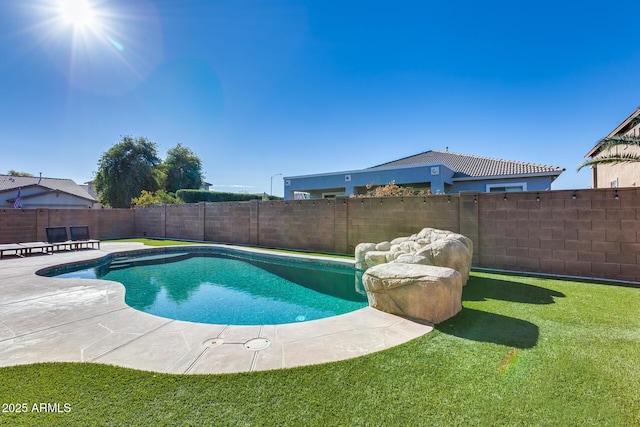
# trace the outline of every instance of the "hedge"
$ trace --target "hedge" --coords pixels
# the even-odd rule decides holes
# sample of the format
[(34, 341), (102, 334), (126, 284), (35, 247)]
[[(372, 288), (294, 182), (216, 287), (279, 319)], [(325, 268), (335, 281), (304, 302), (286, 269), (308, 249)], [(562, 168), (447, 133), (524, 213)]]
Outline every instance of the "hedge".
[[(182, 189), (176, 192), (176, 196), (186, 203), (211, 202), (249, 201), (250, 200), (263, 200), (263, 194), (250, 194), (242, 193), (220, 192), (202, 190)], [(269, 199), (280, 199), (270, 195)]]

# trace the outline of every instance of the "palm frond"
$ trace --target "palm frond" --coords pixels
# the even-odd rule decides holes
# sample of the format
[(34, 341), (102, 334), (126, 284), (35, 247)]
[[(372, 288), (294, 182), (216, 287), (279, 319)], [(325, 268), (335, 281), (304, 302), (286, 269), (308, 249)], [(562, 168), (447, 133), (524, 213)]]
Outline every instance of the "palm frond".
[[(580, 171), (583, 167), (604, 164), (626, 163), (640, 162), (640, 154), (625, 153), (619, 154), (597, 155), (579, 165), (577, 170)], [(600, 140), (597, 144), (599, 153), (618, 147), (636, 147), (640, 148), (640, 137), (629, 135), (617, 135), (610, 137), (606, 137)]]
[(640, 147), (640, 137), (629, 135), (615, 135), (615, 136), (603, 138), (598, 143), (600, 146), (600, 150), (604, 150), (615, 147), (624, 145), (631, 146), (636, 146)]
[(589, 166), (609, 164), (632, 163), (640, 163), (640, 154), (628, 153), (624, 153), (622, 154), (614, 154), (602, 156), (594, 157), (584, 162), (579, 165), (578, 170), (579, 171), (583, 168)]

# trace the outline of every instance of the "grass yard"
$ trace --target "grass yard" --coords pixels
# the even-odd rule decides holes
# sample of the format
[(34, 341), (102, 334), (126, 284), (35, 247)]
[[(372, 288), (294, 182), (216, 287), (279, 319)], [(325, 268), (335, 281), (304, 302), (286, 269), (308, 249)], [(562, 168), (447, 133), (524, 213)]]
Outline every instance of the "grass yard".
[(173, 246), (177, 245), (200, 244), (207, 244), (207, 242), (186, 241), (180, 240), (168, 240), (145, 238), (130, 238), (128, 239), (102, 240), (104, 242), (131, 242), (142, 243), (146, 246)]
[[(142, 243), (146, 246), (170, 246), (190, 244), (198, 245), (207, 244), (211, 244), (214, 242), (194, 241), (170, 240), (143, 238), (129, 238), (131, 239), (103, 240), (105, 242), (135, 242)], [(262, 249), (267, 249), (272, 252), (278, 252), (288, 254), (298, 254), (328, 257), (335, 258), (342, 258), (352, 260), (353, 256), (312, 252), (305, 252), (282, 249), (266, 248), (259, 248)]]
[[(474, 272), (463, 293), (463, 312), (438, 326), (433, 333), (392, 349), (355, 359), (329, 364), (284, 370), (243, 374), (195, 376), (159, 374), (93, 364), (55, 363), (0, 368), (0, 401), (3, 405), (27, 403), (27, 413), (0, 412), (0, 425), (157, 426), (192, 425), (351, 426), (640, 426), (640, 288), (480, 272)], [(33, 412), (34, 403), (68, 403), (69, 413)]]

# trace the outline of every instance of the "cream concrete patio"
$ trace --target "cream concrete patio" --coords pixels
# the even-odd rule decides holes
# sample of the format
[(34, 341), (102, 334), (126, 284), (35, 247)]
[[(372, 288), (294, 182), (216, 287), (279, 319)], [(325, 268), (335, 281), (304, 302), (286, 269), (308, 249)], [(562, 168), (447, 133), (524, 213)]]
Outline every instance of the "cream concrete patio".
[(320, 320), (291, 324), (247, 326), (204, 324), (162, 318), (133, 309), (124, 303), (125, 289), (120, 283), (102, 280), (46, 278), (34, 273), (45, 267), (100, 258), (109, 253), (141, 249), (143, 244), (103, 242), (100, 250), (91, 249), (17, 258), (11, 257), (0, 260), (0, 366), (59, 361), (101, 363), (151, 371), (181, 374), (201, 374), (258, 371), (332, 362), (356, 357), (396, 346), (432, 331), (432, 326), (414, 322), (367, 307), (350, 313)]

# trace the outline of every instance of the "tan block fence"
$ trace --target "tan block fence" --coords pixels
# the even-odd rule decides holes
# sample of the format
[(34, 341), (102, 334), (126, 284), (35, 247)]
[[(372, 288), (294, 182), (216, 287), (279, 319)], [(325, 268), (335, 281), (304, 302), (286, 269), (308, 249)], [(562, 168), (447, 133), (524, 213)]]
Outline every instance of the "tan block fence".
[(378, 242), (412, 234), (426, 227), (451, 230), (466, 235), (474, 241), (474, 266), (487, 268), (633, 281), (640, 281), (640, 188), (619, 189), (572, 190), (508, 193), (484, 193), (466, 192), (454, 195), (435, 195), (424, 197), (365, 198), (343, 198), (324, 200), (258, 201), (168, 205), (131, 209), (72, 210), (54, 209), (17, 210), (7, 209), (0, 211), (0, 243), (46, 240), (44, 226), (89, 225), (93, 237), (103, 239), (139, 236), (184, 239), (345, 254), (351, 254), (359, 242)]

